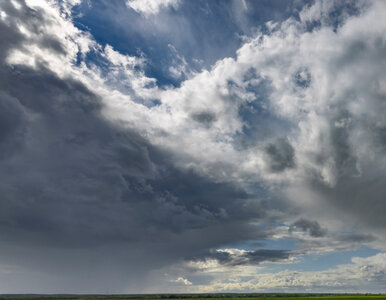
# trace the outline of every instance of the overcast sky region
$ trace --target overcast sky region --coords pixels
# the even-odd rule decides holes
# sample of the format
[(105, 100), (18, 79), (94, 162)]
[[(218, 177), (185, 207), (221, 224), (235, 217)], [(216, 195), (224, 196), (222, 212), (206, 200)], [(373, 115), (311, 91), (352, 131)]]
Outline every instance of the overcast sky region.
[(386, 1), (297, 0), (0, 0), (0, 293), (180, 293), (203, 292), (386, 292)]

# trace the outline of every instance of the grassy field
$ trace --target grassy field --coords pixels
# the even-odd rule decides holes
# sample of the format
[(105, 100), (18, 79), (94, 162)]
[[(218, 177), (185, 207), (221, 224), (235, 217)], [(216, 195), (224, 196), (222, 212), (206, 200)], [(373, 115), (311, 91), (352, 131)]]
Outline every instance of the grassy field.
[(386, 299), (386, 295), (374, 295), (352, 294), (340, 294), (336, 295), (332, 294), (252, 294), (248, 295), (244, 294), (240, 295), (236, 294), (192, 295), (38, 295), (33, 294), (29, 295), (0, 295), (0, 300), (21, 300), (25, 299), (32, 300), (38, 299), (49, 300), (107, 300), (157, 300), (167, 299), (200, 300), (224, 300), (228, 299), (247, 300), (294, 300), (298, 299), (305, 300), (332, 300), (336, 299), (341, 300), (377, 300)]

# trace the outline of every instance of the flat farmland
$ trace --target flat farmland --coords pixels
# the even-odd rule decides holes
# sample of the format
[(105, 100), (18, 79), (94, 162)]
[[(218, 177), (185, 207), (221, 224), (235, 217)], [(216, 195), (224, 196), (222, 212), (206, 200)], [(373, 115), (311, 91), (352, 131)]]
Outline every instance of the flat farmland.
[(326, 295), (316, 294), (315, 295), (309, 294), (261, 294), (243, 297), (235, 295), (211, 296), (187, 295), (41, 295), (30, 294), (26, 295), (1, 295), (0, 300), (36, 300), (40, 299), (45, 300), (155, 300), (172, 299), (195, 300), (224, 300), (228, 299), (230, 300), (234, 299), (241, 300), (294, 300), (298, 299), (303, 300), (371, 300), (377, 300), (386, 299), (386, 295), (343, 294), (330, 294)]

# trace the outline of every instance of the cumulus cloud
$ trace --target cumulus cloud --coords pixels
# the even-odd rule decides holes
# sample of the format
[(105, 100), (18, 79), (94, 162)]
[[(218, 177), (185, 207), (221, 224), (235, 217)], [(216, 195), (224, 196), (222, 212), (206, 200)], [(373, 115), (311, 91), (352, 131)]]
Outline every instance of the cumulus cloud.
[[(343, 215), (353, 215), (367, 226), (383, 228), (384, 220), (379, 208), (381, 204), (384, 159), (382, 142), (383, 110), (382, 103), (383, 85), (382, 81), (384, 24), (377, 21), (382, 19), (384, 8), (382, 2), (376, 2), (370, 7), (360, 2), (354, 2), (347, 8), (354, 16), (347, 12), (344, 19), (328, 22), (326, 18), (336, 9), (336, 5), (312, 6), (303, 10), (301, 16), (312, 14), (313, 21), (320, 20), (320, 26), (309, 28), (309, 18), (289, 19), (268, 35), (261, 34), (251, 40), (239, 49), (235, 59), (229, 58), (219, 61), (210, 71), (205, 71), (182, 83), (181, 88), (165, 91), (161, 96), (162, 105), (157, 109), (164, 113), (159, 125), (169, 135), (160, 139), (155, 136), (153, 141), (176, 151), (183, 148), (190, 157), (191, 163), (200, 170), (222, 180), (226, 178), (251, 178), (272, 183), (285, 183), (286, 187), (284, 197), (288, 197), (306, 210), (322, 204), (338, 208)], [(210, 126), (201, 126), (200, 122), (190, 122), (190, 116), (196, 116), (193, 120), (210, 120)], [(240, 149), (240, 141), (252, 139), (251, 143)], [(355, 12), (362, 10), (361, 14), (355, 17)], [(251, 133), (250, 128), (257, 130)]]

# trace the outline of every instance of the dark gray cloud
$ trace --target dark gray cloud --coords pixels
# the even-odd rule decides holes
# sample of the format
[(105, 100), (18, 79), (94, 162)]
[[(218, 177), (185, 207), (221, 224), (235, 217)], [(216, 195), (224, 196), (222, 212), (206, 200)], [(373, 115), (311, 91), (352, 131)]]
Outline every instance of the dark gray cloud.
[(308, 232), (310, 236), (315, 237), (322, 237), (326, 235), (327, 233), (327, 229), (322, 228), (317, 221), (311, 221), (303, 218), (298, 220), (291, 225), (289, 229), (290, 232), (300, 230), (306, 232)]
[(196, 113), (192, 114), (192, 117), (195, 121), (203, 124), (209, 126), (215, 121), (216, 121), (216, 116), (214, 113), (210, 112), (198, 112), (200, 113)]
[[(383, 228), (386, 223), (382, 212), (386, 208), (383, 200), (386, 189), (383, 183), (385, 179), (384, 168), (384, 141), (381, 133), (383, 128), (374, 125), (380, 123), (379, 116), (372, 118), (357, 118), (353, 116), (345, 109), (340, 106), (333, 107), (329, 121), (330, 127), (329, 132), (322, 136), (323, 146), (316, 158), (316, 164), (326, 165), (328, 160), (333, 162), (332, 169), (333, 178), (332, 183), (328, 184), (318, 176), (310, 175), (306, 182), (309, 188), (329, 205), (344, 215), (353, 218), (363, 226), (368, 226), (376, 228)], [(373, 98), (369, 105), (376, 115), (383, 110), (380, 99)], [(366, 140), (356, 140), (358, 132), (366, 136)], [(366, 150), (358, 156), (359, 151), (357, 150), (366, 144)], [(347, 99), (354, 96), (348, 92)]]
[(349, 234), (338, 236), (337, 239), (338, 240), (345, 242), (362, 243), (366, 243), (374, 241), (376, 239), (373, 235), (369, 234), (351, 233), (353, 234)]
[(296, 85), (302, 88), (307, 88), (310, 86), (311, 82), (311, 75), (307, 68), (301, 68), (294, 76), (294, 80)]
[(382, 228), (385, 226), (386, 222), (381, 212), (385, 209), (384, 195), (386, 191), (384, 184), (385, 176), (382, 174), (378, 173), (378, 166), (371, 166), (372, 170), (368, 169), (365, 176), (362, 172), (362, 177), (348, 176), (339, 179), (339, 181), (332, 187), (327, 186), (318, 182), (313, 181), (311, 184), (314, 192), (325, 199), (329, 205), (331, 205), (340, 212), (345, 215), (351, 215), (351, 217), (356, 219), (359, 224), (376, 228)]
[[(258, 208), (246, 192), (230, 184), (216, 183), (191, 171), (182, 171), (174, 168), (169, 154), (157, 149), (133, 131), (123, 131), (104, 121), (99, 114), (100, 105), (97, 97), (76, 81), (69, 80), (63, 81), (44, 69), (38, 70), (16, 67), (12, 69), (4, 68), (0, 70), (2, 96), (1, 101), (2, 112), (7, 115), (2, 119), (1, 152), (1, 219), (0, 230), (4, 242), (21, 246), (27, 249), (36, 247), (92, 249), (107, 244), (138, 249), (158, 259), (158, 265), (177, 260), (187, 253), (239, 240), (246, 237), (257, 237), (248, 221), (264, 216), (264, 211)], [(33, 258), (39, 261), (51, 250), (41, 251), (45, 254)], [(141, 263), (141, 269), (146, 270), (146, 264)]]
[(220, 264), (228, 266), (251, 265), (263, 263), (272, 262), (284, 261), (291, 257), (292, 252), (288, 250), (264, 249), (259, 249), (257, 250), (253, 250), (241, 252), (232, 252), (231, 250), (217, 251), (212, 250), (204, 254), (198, 258), (194, 258), (193, 260), (204, 260), (202, 261), (211, 260), (217, 260)]
[(331, 139), (331, 146), (334, 160), (337, 171), (337, 176), (352, 176), (358, 174), (357, 165), (357, 160), (349, 140), (352, 128), (350, 128), (350, 115), (347, 111), (340, 109), (338, 117), (332, 119), (331, 122), (335, 125), (331, 127), (331, 131), (330, 135)]
[(1, 92), (0, 95), (0, 146), (2, 150), (0, 154), (0, 159), (9, 155), (14, 151), (16, 147), (22, 143), (25, 129), (26, 120), (26, 116), (23, 108), (19, 101), (5, 93)]
[(276, 172), (280, 172), (286, 169), (293, 168), (295, 165), (295, 152), (293, 148), (289, 142), (285, 139), (281, 138), (276, 141), (276, 142), (268, 144), (265, 149), (265, 151), (268, 155), (269, 160), (269, 164), (272, 171)]

